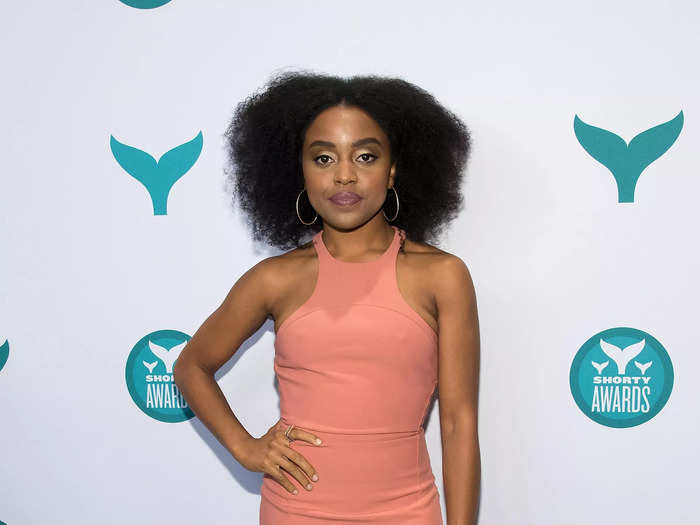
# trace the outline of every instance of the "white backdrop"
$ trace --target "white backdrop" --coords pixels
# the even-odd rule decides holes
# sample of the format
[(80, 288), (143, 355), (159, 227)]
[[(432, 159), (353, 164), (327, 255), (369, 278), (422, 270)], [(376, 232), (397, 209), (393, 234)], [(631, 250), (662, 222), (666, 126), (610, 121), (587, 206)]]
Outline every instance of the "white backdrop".
[[(154, 330), (173, 329), (192, 335), (243, 272), (274, 251), (252, 243), (224, 188), (223, 132), (235, 106), (279, 69), (300, 68), (341, 75), (374, 73), (401, 77), (426, 89), (467, 122), (475, 143), (467, 173), (465, 209), (439, 247), (461, 257), (470, 267), (477, 292), (482, 340), (479, 434), (482, 454), (481, 524), (697, 524), (699, 382), (691, 376), (700, 364), (693, 330), (700, 290), (697, 237), (700, 152), (695, 109), (699, 109), (697, 3), (632, 1), (352, 2), (230, 2), (174, 0), (156, 9), (136, 9), (116, 0), (57, 2), (27, 0), (6, 5), (0, 22), (3, 53), (2, 112), (4, 116), (0, 280), (0, 344), (7, 341), (10, 356), (0, 372), (1, 424), (0, 519), (10, 525), (43, 524), (257, 523), (262, 475), (243, 469), (197, 419), (169, 424), (145, 415), (131, 399), (125, 381), (125, 361), (136, 342)], [(629, 428), (613, 428), (594, 422), (576, 406), (568, 380), (576, 351), (595, 333), (617, 326), (632, 326), (654, 335), (670, 354), (676, 380), (666, 406), (648, 422)], [(676, 142), (641, 174), (632, 203), (619, 203), (611, 172), (584, 150), (574, 134), (574, 117), (617, 134), (626, 141), (682, 112), (686, 120)], [(233, 409), (250, 433), (259, 437), (279, 416), (274, 378), (272, 321), (268, 321), (216, 376)], [(158, 157), (195, 137), (201, 130), (204, 144), (195, 165), (171, 188), (166, 215), (155, 215), (145, 188), (114, 161), (109, 136)], [(426, 435), (444, 512), (438, 403), (431, 412)]]

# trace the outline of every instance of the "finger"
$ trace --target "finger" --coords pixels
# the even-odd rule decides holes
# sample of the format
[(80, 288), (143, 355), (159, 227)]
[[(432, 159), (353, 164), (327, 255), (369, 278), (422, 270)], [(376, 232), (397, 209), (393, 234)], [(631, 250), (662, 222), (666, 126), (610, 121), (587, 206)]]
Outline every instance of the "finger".
[(282, 469), (278, 466), (271, 468), (268, 474), (284, 488), (289, 492), (294, 494), (298, 494), (298, 491), (284, 473)]
[(295, 427), (290, 431), (289, 436), (296, 440), (302, 440), (314, 445), (320, 445), (323, 441), (314, 434), (301, 428)]
[(293, 461), (285, 457), (282, 457), (279, 466), (295, 478), (299, 484), (307, 490), (312, 490), (312, 485), (300, 467)]
[(287, 450), (285, 450), (284, 454), (288, 459), (292, 461), (298, 466), (311, 481), (318, 481), (318, 473), (314, 467), (310, 463), (301, 453), (291, 447), (287, 447)]

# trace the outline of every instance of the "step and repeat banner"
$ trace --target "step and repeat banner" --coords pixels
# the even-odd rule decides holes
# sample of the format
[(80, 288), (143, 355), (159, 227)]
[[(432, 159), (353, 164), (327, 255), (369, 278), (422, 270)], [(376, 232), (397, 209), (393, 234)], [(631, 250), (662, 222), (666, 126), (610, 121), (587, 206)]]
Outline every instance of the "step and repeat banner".
[[(262, 474), (244, 470), (194, 415), (173, 381), (173, 365), (189, 339), (247, 268), (279, 252), (253, 242), (227, 184), (224, 132), (236, 104), (256, 91), (276, 72), (296, 68), (337, 75), (374, 74), (401, 77), (427, 90), (468, 124), (474, 143), (464, 183), (465, 207), (436, 245), (466, 261), (476, 286), (482, 340), (479, 411), (482, 481), (478, 523), (486, 525), (698, 524), (700, 382), (693, 377), (700, 364), (695, 338), (700, 262), (697, 234), (700, 223), (699, 76), (695, 67), (700, 9), (695, 2), (592, 1), (578, 5), (556, 2), (356, 2), (352, 4), (163, 0), (43, 2), (33, 0), (6, 5), (0, 35), (4, 49), (2, 219), (0, 330), (0, 394), (2, 401), (0, 522), (8, 524), (257, 524)], [(238, 418), (252, 435), (260, 437), (280, 416), (273, 366), (273, 325), (270, 319), (215, 376)], [(430, 409), (425, 433), (445, 516), (438, 398)]]

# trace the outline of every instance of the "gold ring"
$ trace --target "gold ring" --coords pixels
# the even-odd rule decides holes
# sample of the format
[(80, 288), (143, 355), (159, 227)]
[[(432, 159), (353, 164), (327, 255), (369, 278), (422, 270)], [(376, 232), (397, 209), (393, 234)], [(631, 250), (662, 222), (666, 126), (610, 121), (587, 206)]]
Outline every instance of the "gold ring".
[(289, 436), (289, 432), (293, 429), (295, 425), (291, 423), (285, 432), (285, 437), (291, 441), (294, 439)]

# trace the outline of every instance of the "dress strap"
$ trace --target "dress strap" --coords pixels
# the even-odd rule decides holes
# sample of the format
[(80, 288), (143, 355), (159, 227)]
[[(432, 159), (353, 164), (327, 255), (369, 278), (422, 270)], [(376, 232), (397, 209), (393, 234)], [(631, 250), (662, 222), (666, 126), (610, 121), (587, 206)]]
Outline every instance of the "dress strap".
[(404, 229), (398, 228), (398, 232), (400, 240), (399, 245), (399, 251), (403, 246), (404, 242), (406, 238), (406, 233)]

